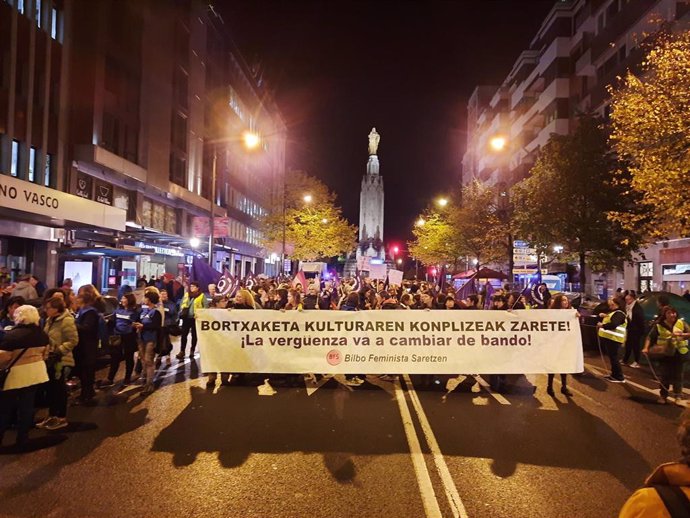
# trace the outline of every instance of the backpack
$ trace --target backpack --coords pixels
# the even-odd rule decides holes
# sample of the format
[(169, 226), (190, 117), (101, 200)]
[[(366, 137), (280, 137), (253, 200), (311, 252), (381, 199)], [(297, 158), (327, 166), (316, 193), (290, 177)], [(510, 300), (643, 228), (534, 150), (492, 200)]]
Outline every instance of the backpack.
[(690, 501), (687, 496), (680, 487), (676, 486), (654, 485), (654, 487), (665, 506), (671, 517), (672, 518), (682, 518), (690, 516)]
[(88, 311), (96, 311), (98, 315), (98, 342), (99, 348), (105, 348), (109, 346), (109, 338), (111, 333), (109, 327), (108, 323), (104, 317), (105, 316), (94, 308), (90, 307), (85, 310)]

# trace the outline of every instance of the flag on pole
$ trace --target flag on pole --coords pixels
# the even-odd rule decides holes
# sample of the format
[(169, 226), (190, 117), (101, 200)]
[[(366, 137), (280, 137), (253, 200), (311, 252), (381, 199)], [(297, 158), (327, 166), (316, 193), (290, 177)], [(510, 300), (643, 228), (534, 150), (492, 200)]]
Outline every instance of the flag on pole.
[(225, 269), (223, 274), (219, 280), (217, 284), (217, 293), (224, 296), (232, 296), (236, 288), (236, 280), (234, 276), (226, 269)]
[(190, 279), (199, 283), (202, 292), (208, 292), (208, 284), (218, 284), (218, 282), (222, 276), (222, 274), (214, 269), (203, 259), (195, 257), (192, 263)]
[(470, 295), (477, 294), (476, 281), (473, 275), (460, 289), (456, 291), (455, 296), (455, 300), (458, 302), (467, 299)]
[(292, 287), (296, 289), (298, 284), (300, 284), (302, 288), (302, 293), (306, 293), (307, 286), (307, 282), (306, 277), (303, 271), (299, 270), (297, 274), (295, 276), (292, 281)]
[(244, 284), (246, 288), (247, 289), (251, 291), (253, 287), (256, 282), (256, 279), (253, 273), (252, 271), (248, 272), (244, 280)]
[(489, 283), (488, 279), (485, 285), (485, 294), (484, 309), (489, 309), (491, 305), (491, 298), (495, 290), (494, 289), (490, 282)]

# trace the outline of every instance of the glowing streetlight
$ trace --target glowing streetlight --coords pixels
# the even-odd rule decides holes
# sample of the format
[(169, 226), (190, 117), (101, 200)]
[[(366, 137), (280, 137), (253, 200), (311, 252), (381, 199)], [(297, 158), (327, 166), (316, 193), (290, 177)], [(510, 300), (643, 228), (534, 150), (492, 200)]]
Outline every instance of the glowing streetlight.
[(313, 196), (309, 194), (307, 194), (303, 196), (303, 199), (305, 203), (311, 203), (313, 200)]
[(192, 237), (189, 241), (191, 247), (194, 248), (198, 247), (200, 245), (200, 241), (198, 238), (194, 237)]
[(398, 265), (402, 265), (403, 261), (402, 258), (398, 258), (396, 262), (397, 262)]
[(261, 141), (260, 137), (257, 133), (250, 131), (245, 131), (243, 135), (243, 141), (246, 148), (250, 150), (256, 149), (260, 145)]
[(399, 247), (398, 246), (394, 246), (392, 250), (394, 254), (398, 254), (399, 250)]
[(492, 149), (497, 152), (500, 152), (504, 150), (507, 144), (507, 139), (502, 136), (495, 136), (490, 139), (489, 144)]
[(421, 227), (425, 225), (426, 221), (422, 218), (421, 217), (416, 221), (415, 225), (419, 227)]
[(328, 223), (328, 219), (326, 218), (324, 218), (320, 221), (324, 224), (327, 224)]
[(448, 204), (448, 199), (446, 198), (440, 198), (436, 200), (437, 205), (442, 208), (447, 206)]

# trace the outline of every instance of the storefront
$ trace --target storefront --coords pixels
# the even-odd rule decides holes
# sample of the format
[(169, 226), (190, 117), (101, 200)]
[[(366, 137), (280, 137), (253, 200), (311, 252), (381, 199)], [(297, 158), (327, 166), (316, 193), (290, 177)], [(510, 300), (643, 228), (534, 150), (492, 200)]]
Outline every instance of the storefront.
[(100, 203), (5, 175), (0, 174), (0, 265), (14, 278), (23, 273), (32, 273), (38, 276), (49, 286), (55, 285), (62, 280), (58, 271), (58, 247), (77, 242), (77, 233), (82, 229), (102, 230), (112, 236), (116, 231), (125, 230), (126, 212), (119, 208)]

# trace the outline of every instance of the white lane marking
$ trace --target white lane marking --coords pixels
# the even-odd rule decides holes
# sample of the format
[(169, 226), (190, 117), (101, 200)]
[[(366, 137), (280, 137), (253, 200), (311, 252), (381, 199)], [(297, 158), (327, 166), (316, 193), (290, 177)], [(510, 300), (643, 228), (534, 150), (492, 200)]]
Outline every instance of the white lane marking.
[(400, 381), (395, 380), (395, 395), (399, 408), (406, 437), (410, 448), (410, 452), (421, 495), (422, 501), (427, 518), (441, 518), (442, 514), (439, 506), (416, 432), (403, 390), (400, 385)]
[(481, 376), (477, 375), (473, 377), (480, 385), (483, 388), (491, 395), (501, 404), (506, 405), (512, 405), (503, 395), (496, 393), (492, 391), (489, 385)]
[(403, 378), (411, 400), (413, 407), (417, 414), (423, 433), (432, 453), (435, 465), (444, 487), (445, 492), (453, 514), (454, 518), (468, 518), (468, 515), (460, 497), (449, 470), (422, 406), (409, 375), (405, 374)]

